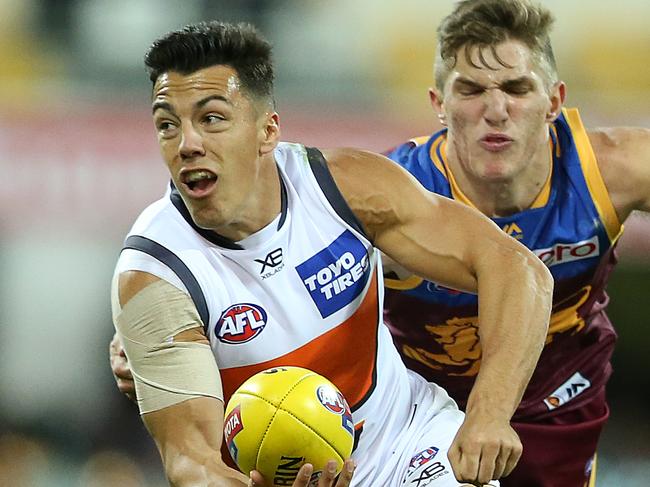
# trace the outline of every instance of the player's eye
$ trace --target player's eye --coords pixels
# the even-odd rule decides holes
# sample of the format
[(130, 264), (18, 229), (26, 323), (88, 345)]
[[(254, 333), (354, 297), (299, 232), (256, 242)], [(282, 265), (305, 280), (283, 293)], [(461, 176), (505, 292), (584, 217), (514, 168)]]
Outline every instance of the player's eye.
[(503, 91), (511, 95), (519, 96), (524, 95), (528, 93), (532, 90), (532, 86), (528, 83), (517, 83), (515, 84), (507, 84), (502, 87)]
[(171, 122), (167, 121), (161, 121), (157, 126), (159, 131), (167, 131), (173, 128), (173, 124)]
[(213, 125), (225, 120), (225, 118), (219, 115), (213, 114), (209, 114), (204, 117), (204, 119), (205, 123), (209, 125)]
[(460, 95), (465, 96), (474, 96), (479, 95), (485, 90), (481, 87), (476, 85), (467, 85), (463, 84), (463, 85), (458, 86), (457, 91)]
[(155, 123), (156, 128), (160, 136), (164, 138), (170, 138), (174, 136), (177, 131), (177, 127), (175, 123), (169, 120), (161, 119)]

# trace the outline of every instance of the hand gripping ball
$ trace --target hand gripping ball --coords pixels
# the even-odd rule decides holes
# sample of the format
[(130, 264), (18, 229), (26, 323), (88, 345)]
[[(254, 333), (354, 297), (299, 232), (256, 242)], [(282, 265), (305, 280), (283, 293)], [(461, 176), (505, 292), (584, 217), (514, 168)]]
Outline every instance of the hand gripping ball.
[(307, 369), (296, 367), (277, 367), (257, 373), (242, 384), (234, 393), (226, 406), (224, 424), (224, 438), (232, 458), (243, 473), (247, 474), (254, 469), (258, 470), (269, 484), (291, 486), (300, 468), (304, 463), (311, 463), (315, 469), (311, 480), (317, 480), (329, 460), (336, 460), (338, 472), (342, 469), (344, 460), (350, 456), (353, 447), (354, 427), (349, 406), (340, 391), (327, 379)]

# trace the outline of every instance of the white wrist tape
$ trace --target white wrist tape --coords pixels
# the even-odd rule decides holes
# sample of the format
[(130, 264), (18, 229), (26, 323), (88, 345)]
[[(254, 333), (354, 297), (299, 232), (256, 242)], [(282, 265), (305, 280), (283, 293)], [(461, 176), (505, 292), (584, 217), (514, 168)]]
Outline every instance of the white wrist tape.
[(126, 353), (134, 379), (139, 409), (141, 414), (162, 409), (195, 397), (207, 396), (223, 400), (221, 379), (216, 362), (209, 345), (195, 342), (178, 342), (173, 338), (183, 331), (203, 326), (194, 304), (189, 296), (164, 280), (160, 280), (142, 289), (120, 309), (117, 285), (113, 284), (113, 320)]

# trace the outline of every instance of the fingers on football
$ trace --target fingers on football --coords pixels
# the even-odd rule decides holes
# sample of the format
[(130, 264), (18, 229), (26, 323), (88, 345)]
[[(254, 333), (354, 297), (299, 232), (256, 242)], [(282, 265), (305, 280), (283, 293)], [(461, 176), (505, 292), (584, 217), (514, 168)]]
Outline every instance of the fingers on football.
[(343, 468), (340, 474), (337, 482), (335, 487), (347, 487), (350, 485), (356, 465), (353, 459), (347, 459), (344, 464)]
[(307, 487), (311, 478), (313, 471), (313, 467), (311, 463), (306, 463), (301, 467), (293, 484), (293, 487)]

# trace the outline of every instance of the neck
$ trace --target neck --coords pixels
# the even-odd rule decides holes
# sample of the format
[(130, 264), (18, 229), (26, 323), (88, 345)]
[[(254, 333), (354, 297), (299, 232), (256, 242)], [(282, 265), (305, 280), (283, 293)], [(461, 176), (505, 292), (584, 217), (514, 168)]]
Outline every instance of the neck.
[(548, 144), (544, 144), (532, 153), (528, 153), (526, 157), (530, 162), (521, 164), (522, 169), (509, 177), (491, 179), (468, 170), (470, 166), (458, 156), (450, 142), (447, 147), (447, 164), (459, 189), (479, 211), (490, 217), (499, 217), (511, 215), (531, 207), (542, 190), (549, 176), (552, 165), (552, 160), (549, 150)]
[(271, 152), (261, 166), (257, 179), (256, 191), (244, 202), (245, 209), (238, 211), (240, 217), (221, 228), (214, 231), (233, 241), (240, 241), (264, 228), (276, 218), (282, 209), (282, 194), (279, 170)]

